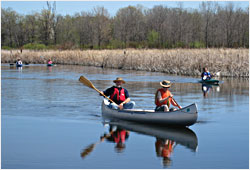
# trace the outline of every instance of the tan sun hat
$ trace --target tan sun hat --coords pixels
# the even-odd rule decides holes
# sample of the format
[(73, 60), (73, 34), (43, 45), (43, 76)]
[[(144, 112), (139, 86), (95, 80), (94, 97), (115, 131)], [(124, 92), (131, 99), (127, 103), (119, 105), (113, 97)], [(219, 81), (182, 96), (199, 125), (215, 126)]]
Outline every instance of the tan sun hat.
[(125, 83), (125, 82), (121, 77), (117, 77), (119, 78), (115, 78), (117, 79), (112, 82), (116, 83), (117, 81), (121, 81), (124, 85)]
[(162, 87), (166, 87), (167, 88), (171, 86), (171, 82), (166, 80), (162, 80), (164, 81), (160, 82), (160, 84)]

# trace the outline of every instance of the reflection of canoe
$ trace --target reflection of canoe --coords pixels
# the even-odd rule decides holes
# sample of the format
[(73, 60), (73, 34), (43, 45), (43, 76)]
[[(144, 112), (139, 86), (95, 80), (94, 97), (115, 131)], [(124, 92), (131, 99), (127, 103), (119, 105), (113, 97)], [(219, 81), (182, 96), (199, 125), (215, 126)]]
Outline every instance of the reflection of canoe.
[(119, 121), (115, 122), (109, 122), (110, 125), (114, 125), (122, 129), (135, 132), (142, 134), (143, 134), (156, 137), (157, 138), (163, 139), (167, 139), (175, 141), (175, 142), (187, 147), (188, 148), (192, 149), (192, 151), (196, 151), (198, 144), (198, 140), (196, 135), (191, 129), (187, 128), (178, 128), (163, 126), (153, 125), (137, 123), (133, 122), (123, 121)]
[(47, 66), (53, 66), (53, 64), (47, 64)]
[(121, 120), (133, 121), (145, 123), (158, 124), (168, 125), (185, 126), (189, 126), (193, 124), (197, 121), (198, 114), (197, 113), (197, 107), (195, 103), (181, 109), (175, 111), (169, 112), (156, 112), (153, 110), (132, 109), (128, 109), (120, 110), (111, 109), (108, 107), (109, 103), (108, 100), (104, 99), (102, 105), (102, 114), (104, 118), (116, 119)]
[(218, 85), (219, 84), (219, 80), (211, 79), (209, 80), (202, 80), (198, 81), (201, 83), (208, 84), (217, 84)]

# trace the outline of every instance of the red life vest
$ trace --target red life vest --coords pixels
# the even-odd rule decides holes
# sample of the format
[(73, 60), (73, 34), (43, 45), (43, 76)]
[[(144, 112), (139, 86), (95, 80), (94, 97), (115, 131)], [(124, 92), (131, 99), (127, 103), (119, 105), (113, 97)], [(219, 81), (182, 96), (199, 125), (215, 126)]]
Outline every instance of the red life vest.
[(122, 88), (120, 92), (120, 94), (118, 88), (115, 87), (114, 90), (113, 94), (110, 95), (111, 100), (118, 101), (116, 102), (121, 102), (125, 101), (126, 97), (125, 99), (125, 90)]
[(161, 104), (157, 98), (158, 91), (162, 92), (161, 93), (162, 99), (167, 97), (171, 95), (171, 92), (168, 90), (165, 92), (163, 88), (160, 89), (158, 89), (155, 95), (155, 104), (158, 106), (166, 105), (166, 103), (168, 107), (170, 107), (170, 103), (174, 106), (181, 108), (181, 107), (178, 106), (172, 99), (173, 98), (170, 98), (162, 103)]

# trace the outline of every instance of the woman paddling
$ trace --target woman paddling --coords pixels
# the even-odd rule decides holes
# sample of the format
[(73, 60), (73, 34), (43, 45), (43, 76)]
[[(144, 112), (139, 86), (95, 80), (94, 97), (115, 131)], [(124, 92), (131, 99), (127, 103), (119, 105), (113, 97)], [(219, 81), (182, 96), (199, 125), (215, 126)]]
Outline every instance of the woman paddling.
[(158, 89), (155, 95), (155, 102), (156, 106), (155, 111), (162, 111), (166, 112), (174, 110), (177, 110), (175, 109), (168, 109), (170, 108), (170, 104), (179, 108), (179, 109), (183, 108), (173, 99), (173, 96), (169, 90), (170, 86), (171, 86), (171, 82), (166, 80), (164, 80), (159, 84), (163, 87), (159, 89)]

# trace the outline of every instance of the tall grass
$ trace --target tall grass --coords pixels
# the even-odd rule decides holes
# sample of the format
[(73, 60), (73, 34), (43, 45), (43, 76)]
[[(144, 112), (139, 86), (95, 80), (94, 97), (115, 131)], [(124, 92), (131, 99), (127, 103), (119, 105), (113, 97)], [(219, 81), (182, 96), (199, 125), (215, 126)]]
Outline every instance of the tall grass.
[(127, 49), (125, 50), (87, 50), (83, 51), (79, 50), (57, 51), (34, 51), (22, 50), (24, 52), (3, 50), (1, 52), (1, 59), (2, 63), (10, 63), (15, 61), (19, 56), (23, 62), (32, 63), (45, 63), (50, 57), (54, 63), (61, 64), (65, 64), (89, 66), (93, 66), (119, 69), (140, 70), (160, 72), (163, 72), (171, 74), (195, 76), (200, 76), (203, 67), (207, 66), (210, 72), (220, 72), (220, 76), (249, 77), (249, 49), (172, 49), (168, 50), (152, 49), (148, 50), (144, 49), (139, 50), (131, 49)]

